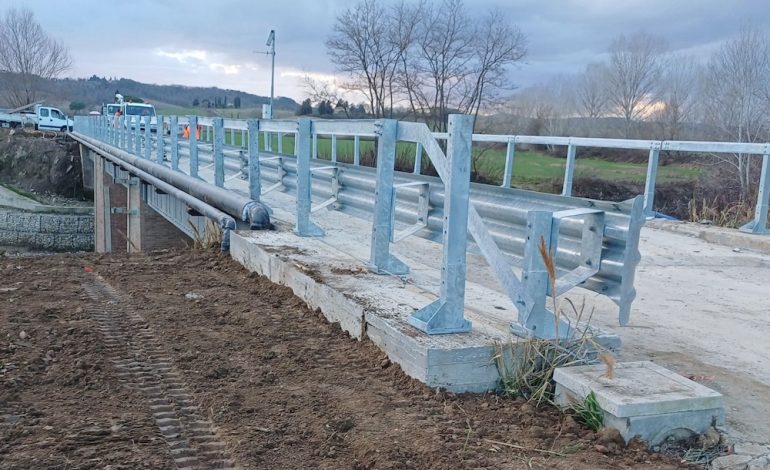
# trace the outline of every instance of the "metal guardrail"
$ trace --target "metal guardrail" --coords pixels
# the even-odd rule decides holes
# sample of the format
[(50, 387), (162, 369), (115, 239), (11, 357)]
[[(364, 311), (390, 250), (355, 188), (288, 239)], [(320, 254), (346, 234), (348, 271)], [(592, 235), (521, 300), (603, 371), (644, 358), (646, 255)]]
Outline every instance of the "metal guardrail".
[[(551, 288), (537, 248), (541, 238), (548, 249), (553, 251), (559, 276), (556, 286), (558, 295), (577, 285), (611, 298), (619, 307), (620, 324), (627, 324), (634, 295), (633, 280), (639, 258), (638, 245), (640, 231), (644, 221), (642, 197), (620, 204), (469, 183), (469, 166), (472, 141), (479, 136), (471, 136), (472, 122), (465, 116), (452, 116), (448, 134), (435, 136), (424, 124), (389, 121), (323, 121), (304, 119), (297, 121), (237, 121), (170, 117), (167, 122), (170, 133), (144, 134), (121, 122), (115, 127), (107, 117), (76, 121), (76, 130), (165, 166), (169, 154), (171, 169), (180, 171), (180, 160), (186, 157), (190, 176), (200, 177), (201, 168), (213, 167), (213, 184), (224, 188), (233, 178), (248, 179), (248, 192), (253, 201), (276, 189), (296, 195), (297, 213), (296, 233), (303, 236), (320, 236), (324, 233), (311, 220), (311, 212), (327, 207), (373, 220), (370, 270), (402, 275), (409, 267), (390, 254), (390, 244), (412, 235), (443, 242), (442, 286), (439, 300), (415, 313), (410, 322), (428, 333), (466, 332), (470, 325), (463, 317), (466, 238), (469, 232), (477, 249), (483, 254), (519, 312), (518, 321), (512, 324), (513, 332), (550, 338), (569, 335), (570, 324), (556, 324), (554, 314), (546, 309), (545, 299)], [(420, 175), (417, 163), (414, 174), (393, 171), (397, 141), (414, 142), (420, 157), (424, 155), (432, 162), (440, 177)], [(360, 166), (360, 139), (377, 140), (377, 168)], [(270, 151), (270, 133), (293, 136), (296, 156)], [(354, 139), (353, 164), (337, 162), (334, 142), (339, 138)], [(316, 154), (318, 135), (333, 135), (331, 161), (310, 158)], [(197, 139), (192, 131), (186, 140), (179, 139), (178, 130), (186, 124), (194, 130), (199, 123), (212, 128)], [(520, 279), (513, 273), (512, 266), (522, 266), (524, 273)], [(446, 154), (436, 139), (447, 139)], [(236, 134), (241, 133), (241, 146), (233, 146)], [(324, 201), (312, 207), (312, 195)], [(617, 146), (640, 144), (616, 141)], [(167, 123), (159, 116), (160, 129)], [(507, 166), (512, 167), (512, 153)]]
[[(607, 148), (649, 151), (644, 193), (644, 212), (647, 219), (655, 216), (654, 202), (660, 152), (683, 152), (707, 154), (736, 154), (751, 155), (757, 157), (762, 156), (761, 175), (757, 190), (757, 200), (753, 220), (741, 227), (742, 231), (757, 234), (768, 234), (768, 212), (770, 208), (770, 143), (721, 142), (705, 141), (672, 141), (540, 136), (483, 134), (473, 134), (472, 143), (492, 143), (506, 145), (506, 151), (501, 187), (509, 187), (512, 178), (517, 145), (550, 145), (567, 147), (562, 195), (571, 197), (578, 148)], [(336, 143), (339, 137), (351, 137), (346, 133), (341, 133), (334, 126), (334, 121), (321, 121), (313, 136), (313, 157), (318, 158), (317, 135), (327, 136), (332, 140), (330, 160), (337, 161)], [(282, 153), (283, 135), (292, 134), (290, 127), (284, 124), (270, 125), (271, 131), (278, 134), (278, 153)], [(241, 132), (241, 142), (245, 141), (247, 127), (240, 120), (224, 120), (224, 126), (236, 132)], [(360, 137), (370, 138), (375, 136), (371, 133), (353, 135), (354, 141), (353, 159), (356, 165), (360, 160)], [(213, 118), (200, 118), (199, 123), (203, 126), (204, 132), (203, 139), (213, 140)], [(422, 147), (418, 141), (415, 153), (413, 174), (420, 174), (423, 151)], [(432, 133), (438, 139), (443, 140), (447, 139), (447, 133)], [(268, 140), (266, 150), (272, 151), (271, 144), (272, 140)], [(235, 133), (228, 134), (233, 145)]]

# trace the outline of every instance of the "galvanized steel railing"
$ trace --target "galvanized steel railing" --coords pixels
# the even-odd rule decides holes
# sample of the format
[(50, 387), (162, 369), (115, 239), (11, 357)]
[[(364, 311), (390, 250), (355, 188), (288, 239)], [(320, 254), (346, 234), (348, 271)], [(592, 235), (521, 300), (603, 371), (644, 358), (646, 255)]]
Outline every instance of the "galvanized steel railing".
[[(297, 219), (295, 230), (301, 236), (321, 236), (324, 232), (312, 222), (310, 213), (328, 207), (373, 220), (370, 266), (371, 271), (404, 274), (409, 268), (391, 254), (389, 245), (413, 234), (444, 243), (441, 298), (417, 312), (409, 322), (428, 333), (466, 332), (470, 325), (464, 318), (465, 252), (468, 231), (519, 311), (518, 322), (511, 324), (515, 332), (545, 337), (566, 336), (572, 325), (562, 323), (557, 326), (554, 316), (545, 306), (545, 298), (550, 289), (547, 275), (536, 247), (541, 239), (554, 252), (559, 275), (556, 290), (560, 294), (577, 285), (610, 297), (619, 307), (620, 324), (627, 323), (635, 293), (633, 281), (638, 258), (638, 235), (644, 221), (642, 197), (621, 204), (569, 197), (571, 177), (565, 177), (565, 190), (562, 196), (470, 183), (469, 165), (472, 140), (509, 138), (509, 150), (523, 139), (518, 137), (471, 135), (471, 118), (453, 115), (447, 135), (434, 135), (424, 124), (390, 121), (330, 121), (303, 119), (296, 121), (241, 121), (173, 116), (168, 119), (158, 118), (160, 132), (156, 135), (124, 121), (114, 122), (106, 117), (76, 120), (76, 130), (165, 166), (167, 159), (172, 169), (181, 172), (180, 161), (185, 158), (189, 175), (199, 177), (203, 168), (213, 168), (212, 184), (225, 188), (234, 179), (248, 179), (248, 194), (255, 200), (277, 189), (296, 195)], [(416, 143), (414, 173), (393, 172), (397, 141)], [(361, 139), (377, 139), (377, 167), (372, 169), (359, 164)], [(639, 141), (606, 141), (597, 145), (595, 138), (584, 141), (567, 141), (573, 161), (567, 166), (574, 168), (574, 150), (578, 145), (636, 147)], [(354, 140), (353, 164), (337, 162), (336, 143), (338, 138)], [(319, 135), (331, 136), (332, 148), (330, 162), (311, 157), (317, 156)], [(439, 174), (438, 178), (418, 174), (423, 153), (430, 159)], [(295, 156), (282, 153), (283, 136), (293, 136)], [(271, 151), (270, 134), (279, 134), (277, 151)], [(506, 162), (506, 174), (510, 175), (514, 154), (511, 149)], [(189, 138), (179, 139), (179, 129), (189, 125)], [(525, 269), (521, 279), (510, 268), (514, 265)], [(447, 139), (446, 155), (436, 138)], [(195, 135), (198, 124), (203, 128), (200, 140)], [(312, 195), (324, 201), (312, 206)], [(170, 135), (163, 134), (167, 123)], [(564, 146), (565, 140), (552, 141)]]

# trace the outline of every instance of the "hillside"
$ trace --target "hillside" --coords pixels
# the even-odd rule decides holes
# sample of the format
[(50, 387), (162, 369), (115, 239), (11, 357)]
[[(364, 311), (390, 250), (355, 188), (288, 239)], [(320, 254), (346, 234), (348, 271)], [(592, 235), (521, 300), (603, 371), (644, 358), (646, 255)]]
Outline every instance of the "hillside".
[[(192, 108), (195, 100), (199, 103), (198, 107), (208, 109), (209, 102), (213, 110), (216, 103), (221, 104), (218, 110), (228, 114), (233, 110), (233, 103), (239, 98), (241, 108), (260, 108), (269, 102), (269, 98), (239, 91), (214, 87), (191, 87), (179, 85), (160, 85), (143, 83), (128, 79), (109, 79), (93, 76), (87, 79), (62, 79), (41, 81), (39, 99), (44, 99), (47, 103), (61, 107), (68, 112), (70, 102), (80, 102), (85, 104), (85, 112), (100, 109), (102, 102), (112, 102), (116, 89), (126, 96), (138, 97), (152, 103), (161, 103), (170, 107)], [(276, 97), (274, 103), (276, 113), (283, 112), (294, 112), (300, 105), (292, 99), (285, 97)]]

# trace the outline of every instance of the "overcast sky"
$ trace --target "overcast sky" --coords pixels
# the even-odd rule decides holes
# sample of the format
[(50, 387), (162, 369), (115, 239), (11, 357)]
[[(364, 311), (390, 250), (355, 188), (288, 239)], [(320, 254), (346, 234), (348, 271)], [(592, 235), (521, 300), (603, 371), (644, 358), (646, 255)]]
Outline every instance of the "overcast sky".
[[(329, 61), (324, 43), (332, 28), (337, 15), (358, 0), (61, 0), (0, 0), (0, 11), (12, 6), (24, 6), (32, 9), (43, 27), (70, 48), (74, 61), (70, 75), (76, 77), (100, 76), (129, 78), (152, 83), (223, 87), (268, 95), (270, 83), (270, 57), (263, 54), (269, 30), (275, 28), (277, 36), (276, 74), (276, 95), (302, 99), (301, 77), (309, 73), (319, 78), (331, 78), (335, 73), (333, 64)], [(770, 0), (466, 0), (467, 9), (472, 15), (493, 7), (499, 7), (528, 37), (529, 52), (524, 62), (510, 71), (510, 81), (518, 86), (535, 84), (557, 74), (578, 72), (590, 61), (600, 60), (612, 38), (619, 34), (642, 30), (665, 38), (672, 48), (705, 58), (721, 41), (731, 38), (747, 22), (770, 32)]]

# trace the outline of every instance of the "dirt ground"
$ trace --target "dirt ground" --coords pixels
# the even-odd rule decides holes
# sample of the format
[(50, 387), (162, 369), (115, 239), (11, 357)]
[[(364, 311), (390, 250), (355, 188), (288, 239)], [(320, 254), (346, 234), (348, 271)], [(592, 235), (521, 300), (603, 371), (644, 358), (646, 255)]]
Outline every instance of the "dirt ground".
[(329, 469), (404, 468), (554, 468), (558, 469), (679, 468), (679, 461), (649, 454), (639, 442), (621, 450), (616, 443), (577, 424), (571, 417), (492, 394), (458, 396), (429, 389), (406, 376), (369, 341), (357, 342), (304, 306), (289, 290), (250, 273), (219, 253), (163, 252), (138, 256), (65, 255), (0, 259), (0, 468), (169, 468), (199, 465), (209, 468), (231, 465), (243, 468), (325, 468)]

